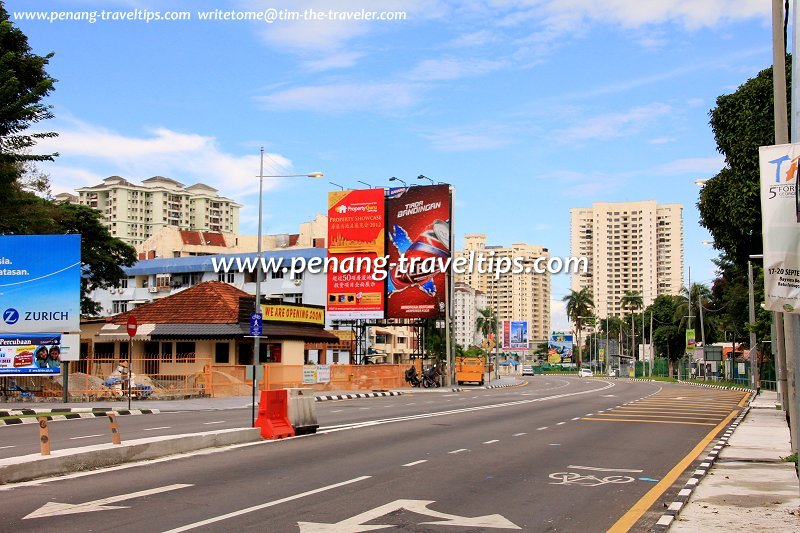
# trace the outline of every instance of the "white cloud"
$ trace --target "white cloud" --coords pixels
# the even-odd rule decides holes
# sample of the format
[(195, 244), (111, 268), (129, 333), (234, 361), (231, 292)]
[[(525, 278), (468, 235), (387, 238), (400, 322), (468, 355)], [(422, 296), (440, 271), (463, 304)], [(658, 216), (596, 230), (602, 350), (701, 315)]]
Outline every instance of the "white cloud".
[[(72, 191), (77, 187), (96, 184), (105, 177), (118, 175), (135, 182), (157, 175), (173, 178), (187, 185), (197, 182), (202, 182), (219, 189), (221, 195), (235, 197), (254, 192), (257, 188), (256, 176), (259, 169), (259, 154), (235, 155), (221, 150), (214, 137), (178, 132), (162, 127), (149, 130), (145, 136), (128, 136), (103, 128), (74, 120), (62, 122), (55, 130), (60, 132), (58, 137), (44, 140), (39, 143), (43, 150), (60, 152), (60, 156), (55, 163), (40, 164), (42, 170), (51, 175), (55, 193)], [(292, 162), (280, 154), (267, 154), (265, 161), (265, 174), (291, 174)], [(265, 189), (271, 188), (274, 184), (265, 179)]]
[(258, 98), (268, 109), (281, 111), (292, 110), (307, 110), (334, 114), (349, 111), (365, 111), (388, 112), (410, 107), (417, 103), (423, 88), (420, 84), (402, 83), (334, 83), (329, 85), (303, 86), (283, 90)]
[(509, 129), (501, 126), (483, 125), (479, 125), (469, 128), (460, 128), (444, 129), (422, 135), (430, 141), (435, 149), (444, 152), (456, 152), (465, 151), (488, 150), (506, 146), (512, 142), (512, 136)]
[(559, 299), (550, 299), (550, 311), (551, 331), (571, 331), (572, 325), (567, 317), (566, 310), (566, 302)]
[(645, 126), (653, 122), (658, 118), (668, 114), (671, 110), (670, 106), (660, 103), (655, 103), (633, 108), (626, 112), (598, 116), (586, 119), (583, 123), (575, 125), (557, 132), (555, 137), (562, 143), (619, 137), (631, 135), (640, 131)]
[(658, 144), (663, 144), (670, 143), (676, 141), (676, 139), (672, 137), (660, 137), (649, 140), (648, 143), (654, 145)]
[(338, 52), (319, 59), (311, 60), (302, 63), (305, 69), (312, 72), (318, 72), (336, 69), (348, 68), (355, 65), (359, 59), (363, 57), (364, 53), (354, 52)]
[(422, 61), (410, 72), (409, 77), (413, 79), (422, 81), (451, 80), (458, 79), (466, 77), (483, 75), (507, 66), (508, 62), (501, 60), (487, 60), (467, 58), (454, 58), (435, 59), (431, 59)]
[(650, 171), (651, 174), (662, 175), (684, 174), (711, 175), (718, 173), (725, 166), (725, 158), (721, 155), (702, 158), (686, 158), (680, 159), (658, 166)]

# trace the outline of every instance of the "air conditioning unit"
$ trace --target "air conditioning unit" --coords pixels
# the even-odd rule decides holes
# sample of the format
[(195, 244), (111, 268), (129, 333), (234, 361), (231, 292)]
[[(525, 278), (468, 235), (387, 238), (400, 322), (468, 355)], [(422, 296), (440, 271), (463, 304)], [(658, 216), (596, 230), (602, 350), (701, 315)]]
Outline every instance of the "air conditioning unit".
[(148, 289), (149, 293), (157, 293), (159, 289), (157, 288), (159, 287), (149, 287)]

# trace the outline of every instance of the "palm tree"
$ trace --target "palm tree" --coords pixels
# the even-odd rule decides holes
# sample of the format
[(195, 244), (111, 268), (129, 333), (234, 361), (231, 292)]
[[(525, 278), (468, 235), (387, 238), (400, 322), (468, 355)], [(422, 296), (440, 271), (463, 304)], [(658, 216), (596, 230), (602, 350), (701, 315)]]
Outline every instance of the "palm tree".
[(626, 291), (624, 295), (622, 296), (620, 301), (622, 306), (629, 308), (631, 315), (631, 330), (632, 334), (631, 355), (635, 357), (635, 337), (634, 314), (634, 310), (643, 307), (643, 299), (641, 294), (636, 291)]
[(487, 308), (478, 310), (479, 314), (476, 320), (476, 328), (483, 337), (484, 339), (488, 338), (491, 333), (495, 334), (495, 342), (499, 342), (497, 335), (497, 327), (498, 325), (497, 318), (492, 308)]
[(578, 341), (578, 364), (582, 361), (581, 324), (582, 319), (589, 315), (594, 306), (591, 293), (589, 288), (584, 288), (578, 291), (570, 290), (570, 294), (564, 297), (562, 301), (566, 302), (566, 310), (567, 316), (575, 323)]

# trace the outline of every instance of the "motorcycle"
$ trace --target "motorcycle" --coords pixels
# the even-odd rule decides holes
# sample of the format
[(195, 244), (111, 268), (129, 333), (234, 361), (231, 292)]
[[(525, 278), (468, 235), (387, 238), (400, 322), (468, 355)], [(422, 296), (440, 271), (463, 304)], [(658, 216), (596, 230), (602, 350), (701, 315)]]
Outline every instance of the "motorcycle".
[(416, 368), (413, 366), (405, 371), (405, 381), (411, 384), (412, 387), (419, 387), (422, 383), (418, 374), (417, 373)]
[(433, 366), (423, 371), (422, 378), (422, 386), (425, 388), (436, 388), (441, 386), (439, 379), (441, 375), (436, 367)]

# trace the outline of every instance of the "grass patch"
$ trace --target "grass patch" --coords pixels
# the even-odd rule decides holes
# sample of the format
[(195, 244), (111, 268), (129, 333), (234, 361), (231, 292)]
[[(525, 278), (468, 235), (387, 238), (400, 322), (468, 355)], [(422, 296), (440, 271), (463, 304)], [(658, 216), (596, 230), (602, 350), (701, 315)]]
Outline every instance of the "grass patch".
[(783, 458), (784, 463), (785, 462), (792, 462), (796, 464), (798, 463), (798, 461), (797, 454), (795, 453)]
[(656, 381), (665, 382), (677, 382), (677, 379), (669, 377), (659, 376), (652, 376), (652, 379)]

